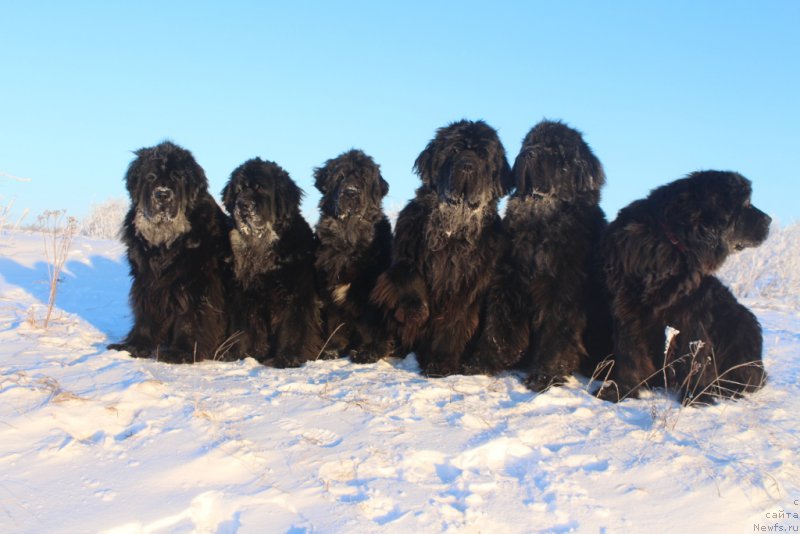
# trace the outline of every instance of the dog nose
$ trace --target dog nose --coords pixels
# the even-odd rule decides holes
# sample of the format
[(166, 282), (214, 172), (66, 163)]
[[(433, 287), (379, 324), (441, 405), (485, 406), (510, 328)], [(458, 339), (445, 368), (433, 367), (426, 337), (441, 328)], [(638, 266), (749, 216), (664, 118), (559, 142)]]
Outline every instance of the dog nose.
[(471, 173), (477, 170), (478, 166), (478, 162), (476, 156), (474, 152), (468, 150), (461, 153), (456, 156), (455, 164), (455, 168), (464, 173)]
[(248, 198), (240, 197), (236, 199), (236, 207), (239, 211), (244, 213), (253, 211), (255, 206), (254, 201)]
[(154, 189), (153, 195), (156, 201), (161, 202), (166, 202), (172, 199), (174, 195), (173, 191), (171, 189), (162, 187)]

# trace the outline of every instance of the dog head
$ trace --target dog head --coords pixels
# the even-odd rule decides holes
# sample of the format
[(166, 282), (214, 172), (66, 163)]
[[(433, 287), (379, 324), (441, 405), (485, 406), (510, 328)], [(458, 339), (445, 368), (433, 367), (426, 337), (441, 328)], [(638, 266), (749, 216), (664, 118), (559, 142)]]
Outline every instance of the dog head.
[(198, 195), (207, 191), (207, 180), (203, 170), (196, 162), (189, 151), (167, 141), (150, 148), (143, 148), (135, 152), (137, 157), (131, 164), (126, 175), (126, 186), (133, 203), (149, 219), (155, 222), (171, 220), (191, 208)]
[(359, 150), (351, 150), (327, 161), (324, 165), (314, 170), (315, 186), (322, 194), (319, 208), (323, 216), (344, 220), (352, 218), (372, 219), (380, 217), (382, 198), (388, 193), (389, 187), (381, 175), (379, 167), (370, 156)]
[(601, 164), (583, 138), (580, 132), (567, 126), (561, 122), (544, 120), (532, 128), (523, 141), (521, 150), (514, 163), (513, 172), (516, 188), (515, 196), (539, 196), (552, 198), (565, 202), (572, 202), (582, 200), (597, 204), (600, 198), (600, 190), (605, 182), (605, 175)]
[(298, 214), (303, 192), (294, 182), (286, 171), (274, 162), (254, 158), (246, 162), (234, 170), (228, 182), (222, 191), (222, 198), (226, 209), (232, 216), (237, 229), (244, 238), (261, 238), (274, 229), (278, 230)]
[(461, 120), (439, 129), (435, 136), (417, 158), (414, 168), (421, 178), (424, 185), (438, 194), (440, 202), (451, 204), (463, 203), (473, 208), (485, 205), (505, 195), (511, 187), (511, 174), (505, 151), (494, 129), (482, 121)]
[(650, 196), (655, 205), (663, 206), (661, 216), (665, 230), (673, 234), (676, 241), (692, 251), (713, 250), (718, 257), (723, 258), (732, 252), (760, 245), (768, 236), (771, 218), (751, 204), (751, 182), (738, 173), (723, 171), (700, 171), (654, 190)]
[(169, 245), (181, 234), (189, 230), (188, 216), (192, 211), (199, 197), (207, 193), (208, 182), (203, 170), (197, 163), (190, 152), (170, 142), (163, 142), (155, 147), (143, 148), (135, 152), (137, 158), (130, 164), (125, 180), (135, 213), (134, 224), (138, 232), (142, 236), (152, 245)]

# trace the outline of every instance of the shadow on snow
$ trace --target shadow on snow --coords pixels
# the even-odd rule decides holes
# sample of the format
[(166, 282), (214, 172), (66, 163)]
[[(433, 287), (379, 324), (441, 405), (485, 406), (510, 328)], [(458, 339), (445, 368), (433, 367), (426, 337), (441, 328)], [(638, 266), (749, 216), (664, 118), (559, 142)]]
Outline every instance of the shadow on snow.
[[(128, 304), (128, 294), (130, 283), (127, 264), (122, 260), (116, 261), (100, 256), (91, 256), (89, 264), (79, 261), (68, 261), (61, 274), (55, 306), (60, 309), (80, 317), (106, 335), (110, 343), (121, 338), (130, 330), (132, 320)], [(46, 306), (49, 298), (49, 279), (47, 263), (39, 261), (32, 268), (23, 265), (7, 257), (0, 257), (0, 272), (8, 283), (19, 287), (29, 293)]]

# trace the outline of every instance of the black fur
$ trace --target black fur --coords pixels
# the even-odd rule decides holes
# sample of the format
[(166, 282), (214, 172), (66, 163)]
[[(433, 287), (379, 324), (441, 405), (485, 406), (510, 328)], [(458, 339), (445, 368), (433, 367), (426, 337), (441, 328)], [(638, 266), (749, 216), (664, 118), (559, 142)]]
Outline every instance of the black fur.
[(319, 242), (316, 264), (324, 306), (325, 331), (327, 339), (326, 357), (336, 357), (345, 352), (353, 362), (366, 363), (374, 362), (393, 353), (390, 340), (378, 309), (368, 298), (378, 276), (388, 267), (391, 255), (391, 225), (381, 209), (382, 198), (388, 193), (388, 185), (381, 175), (379, 166), (367, 155), (359, 150), (350, 150), (331, 160), (315, 170), (315, 185), (323, 195), (320, 202), (320, 219), (315, 229)]
[(497, 200), (509, 191), (511, 175), (505, 152), (495, 130), (482, 121), (463, 120), (441, 128), (416, 160), (415, 169), (422, 179), (422, 186), (417, 189), (415, 198), (402, 210), (396, 224), (392, 266), (379, 280), (373, 295), (397, 330), (397, 334), (404, 349), (415, 351), (422, 369), (430, 376), (442, 376), (470, 370), (463, 367), (478, 332), (485, 294), (497, 261), (506, 243), (497, 210)]
[(486, 323), (475, 358), (476, 369), (493, 372), (506, 368), (518, 361), (529, 374), (528, 387), (538, 391), (563, 382), (572, 373), (608, 355), (611, 351), (610, 318), (597, 274), (596, 253), (606, 220), (599, 203), (601, 189), (606, 180), (603, 168), (579, 132), (559, 122), (541, 121), (527, 134), (513, 168), (516, 190), (508, 202), (504, 225), (511, 239), (511, 246), (499, 269), (492, 288)]
[[(729, 254), (746, 247), (759, 246), (768, 236), (770, 218), (750, 204), (751, 186), (749, 180), (734, 172), (703, 171), (653, 190), (648, 197), (624, 208), (609, 226), (603, 240), (602, 250), (605, 280), (611, 295), (614, 324), (614, 363), (611, 379), (602, 392), (604, 399), (615, 400), (634, 394), (643, 386), (664, 386), (677, 392), (683, 401), (706, 401), (722, 397), (734, 397), (760, 388), (766, 378), (761, 358), (762, 336), (759, 322), (713, 275)], [(680, 332), (666, 348), (666, 326), (676, 328)]]
[(314, 263), (316, 243), (314, 235), (299, 209), (303, 193), (283, 168), (272, 162), (254, 158), (234, 170), (222, 193), (223, 201), (234, 222), (230, 235), (233, 257), (233, 267), (236, 283), (231, 321), (231, 341), (235, 343), (233, 352), (240, 356), (251, 356), (262, 362), (281, 367), (296, 366), (318, 357), (322, 348), (320, 304), (317, 296)]
[(225, 282), (230, 276), (225, 259), (230, 257), (227, 219), (207, 190), (207, 177), (190, 152), (169, 142), (164, 142), (156, 146), (138, 150), (126, 174), (126, 184), (131, 200), (131, 207), (124, 221), (122, 239), (126, 246), (132, 280), (130, 302), (134, 317), (134, 327), (121, 343), (109, 345), (109, 349), (127, 351), (134, 357), (156, 356), (159, 360), (176, 363), (185, 363), (208, 359), (222, 359), (226, 357), (223, 345), (226, 329)]

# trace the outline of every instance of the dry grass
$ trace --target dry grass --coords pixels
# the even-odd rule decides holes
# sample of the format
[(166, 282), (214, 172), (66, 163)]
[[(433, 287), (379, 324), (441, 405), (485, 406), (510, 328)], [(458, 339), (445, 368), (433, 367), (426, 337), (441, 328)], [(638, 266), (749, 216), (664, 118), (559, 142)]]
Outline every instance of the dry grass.
[(23, 371), (18, 371), (0, 378), (0, 391), (10, 387), (17, 387), (26, 389), (45, 394), (46, 398), (41, 402), (40, 406), (52, 403), (60, 403), (77, 400), (84, 401), (87, 399), (62, 388), (60, 382), (54, 378), (47, 376), (32, 376)]
[(338, 331), (341, 328), (346, 324), (341, 322), (331, 333), (328, 337), (319, 351), (317, 355), (314, 359), (315, 362), (320, 358), (333, 337)]
[(212, 359), (214, 361), (225, 361), (230, 350), (238, 343), (240, 338), (244, 335), (244, 331), (236, 331), (223, 341), (216, 349)]
[(47, 329), (50, 321), (55, 304), (60, 276), (70, 251), (72, 243), (78, 228), (77, 220), (73, 217), (65, 217), (65, 210), (48, 210), (38, 217), (38, 222), (40, 226), (44, 240), (45, 257), (48, 270), (49, 286), (49, 292), (47, 312), (43, 324), (43, 328)]
[(782, 226), (773, 222), (768, 240), (757, 248), (750, 249), (734, 254), (727, 258), (718, 275), (731, 289), (738, 298), (762, 298), (781, 302), (800, 308), (800, 243), (800, 221), (787, 226)]
[[(616, 399), (620, 402), (635, 395), (640, 391), (647, 388), (651, 380), (660, 375), (663, 379), (662, 387), (666, 395), (653, 395), (650, 399), (650, 414), (654, 423), (654, 430), (674, 430), (679, 420), (684, 408), (704, 406), (715, 400), (725, 400), (736, 398), (755, 385), (743, 383), (730, 379), (730, 375), (744, 367), (761, 365), (758, 361), (746, 362), (732, 367), (720, 373), (713, 351), (704, 358), (698, 356), (705, 345), (702, 341), (690, 342), (689, 352), (672, 360), (641, 381), (630, 391), (622, 393), (615, 382), (609, 379), (614, 364), (613, 360), (605, 360), (597, 366), (587, 386), (590, 390), (594, 382), (601, 382), (601, 387), (594, 393), (598, 398), (602, 392), (609, 389), (616, 390)], [(679, 365), (687, 365), (690, 370), (680, 384), (671, 384), (668, 377), (672, 370)], [(716, 378), (704, 387), (695, 379), (710, 367), (714, 372)], [(668, 327), (664, 354), (668, 354), (673, 341), (678, 331)], [(677, 404), (667, 393), (676, 392), (681, 396)]]
[[(0, 204), (0, 234), (3, 234), (6, 230), (13, 231), (17, 231), (30, 210), (27, 209), (23, 210), (22, 214), (14, 221), (11, 217), (11, 215), (15, 200), (11, 198), (6, 204)], [(4, 197), (0, 197), (0, 201), (1, 203)]]
[(115, 239), (119, 237), (121, 231), (125, 216), (129, 208), (129, 203), (127, 199), (121, 198), (110, 198), (98, 204), (93, 204), (88, 215), (82, 219), (80, 226), (80, 234), (88, 237), (102, 239)]

